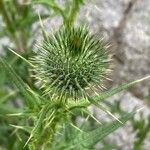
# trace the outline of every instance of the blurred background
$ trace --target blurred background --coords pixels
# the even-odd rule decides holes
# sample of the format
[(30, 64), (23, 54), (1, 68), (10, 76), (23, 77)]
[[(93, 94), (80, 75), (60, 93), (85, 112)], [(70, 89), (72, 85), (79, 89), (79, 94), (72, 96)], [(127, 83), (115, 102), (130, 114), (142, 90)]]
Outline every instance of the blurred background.
[[(150, 74), (150, 0), (80, 0), (80, 7), (75, 10), (77, 11), (75, 24), (87, 24), (93, 32), (95, 32), (99, 37), (103, 37), (110, 45), (110, 53), (114, 54), (111, 68), (113, 71), (110, 75), (111, 81), (106, 83), (106, 88), (108, 89), (126, 82), (130, 80), (134, 80), (146, 76)], [(30, 77), (30, 73), (28, 67), (25, 62), (24, 62), (7, 49), (11, 48), (21, 55), (28, 59), (36, 49), (34, 45), (42, 40), (42, 36), (38, 13), (40, 14), (44, 27), (49, 34), (60, 27), (64, 21), (63, 14), (59, 8), (64, 8), (68, 1), (68, 5), (73, 5), (70, 0), (56, 0), (55, 3), (60, 7), (54, 7), (54, 5), (47, 5), (44, 3), (36, 3), (36, 0), (31, 4), (32, 1), (24, 0), (0, 0), (0, 53), (1, 57), (4, 57), (20, 76), (25, 81), (34, 89), (34, 80)], [(150, 150), (150, 82), (143, 82), (123, 92), (108, 99), (105, 103), (116, 116), (119, 111), (126, 111), (128, 112), (140, 107), (144, 107), (140, 113), (136, 114), (134, 118), (123, 127), (119, 129), (112, 134), (105, 138), (105, 140), (97, 146), (101, 148), (101, 145), (107, 145), (113, 149), (124, 150)], [(15, 108), (22, 108), (24, 105), (17, 91), (8, 81), (7, 77), (4, 72), (0, 70), (0, 146), (0, 150), (11, 149), (13, 142), (8, 140), (14, 137), (14, 141), (19, 138), (17, 134), (13, 134), (14, 130), (9, 124), (22, 123), (24, 121), (6, 116), (9, 110), (11, 114)], [(109, 120), (108, 116), (94, 107), (89, 107), (90, 111), (100, 120)], [(63, 13), (67, 15), (67, 10)]]

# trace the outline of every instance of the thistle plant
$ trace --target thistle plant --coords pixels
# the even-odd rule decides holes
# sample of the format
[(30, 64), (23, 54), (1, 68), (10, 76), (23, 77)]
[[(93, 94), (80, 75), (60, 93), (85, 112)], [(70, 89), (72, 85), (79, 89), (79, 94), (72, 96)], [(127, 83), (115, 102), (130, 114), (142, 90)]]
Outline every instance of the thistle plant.
[(37, 80), (41, 86), (44, 90), (44, 95), (49, 95), (51, 100), (55, 100), (66, 101), (69, 99), (76, 100), (80, 99), (82, 97), (87, 98), (88, 95), (86, 91), (87, 88), (93, 89), (95, 85), (99, 86), (100, 88), (103, 80), (106, 76), (108, 68), (108, 62), (109, 62), (107, 54), (106, 47), (102, 39), (98, 39), (94, 34), (90, 33), (86, 27), (73, 27), (69, 28), (62, 27), (61, 29), (52, 35), (50, 35), (47, 39), (43, 41), (42, 45), (38, 45), (38, 51), (36, 55), (32, 60), (34, 75)]
[[(40, 44), (36, 45), (38, 49), (34, 55), (28, 60), (11, 49), (9, 50), (21, 58), (25, 62), (29, 65), (32, 75), (38, 84), (35, 84), (38, 86), (30, 86), (22, 80), (10, 65), (4, 58), (0, 58), (0, 70), (4, 71), (5, 75), (9, 77), (9, 81), (13, 83), (18, 89), (16, 94), (20, 93), (24, 105), (23, 109), (9, 107), (9, 110), (5, 109), (4, 105), (0, 105), (1, 114), (11, 118), (11, 119), (16, 118), (14, 122), (10, 123), (9, 129), (15, 128), (14, 132), (17, 136), (13, 137), (19, 137), (17, 148), (15, 144), (11, 145), (12, 150), (20, 149), (35, 150), (88, 150), (95, 149), (95, 144), (104, 139), (104, 137), (108, 135), (124, 124), (127, 121), (132, 118), (135, 112), (125, 113), (120, 113), (118, 119), (102, 105), (102, 101), (146, 79), (150, 78), (150, 76), (124, 84), (110, 90), (102, 91), (103, 87), (103, 81), (107, 78), (109, 69), (110, 59), (107, 49), (108, 45), (101, 38), (90, 32), (90, 29), (85, 26), (81, 26), (77, 27), (73, 25), (81, 4), (83, 4), (83, 0), (78, 0), (74, 1), (68, 0), (65, 4), (65, 8), (62, 8), (57, 5), (54, 0), (49, 1), (47, 0), (40, 0), (36, 1), (31, 1), (31, 4), (43, 4), (50, 7), (63, 17), (64, 25), (59, 30), (48, 35), (42, 25), (43, 31), (43, 36), (44, 40)], [(88, 107), (93, 104), (107, 113), (116, 119), (109, 122), (103, 122), (103, 124), (92, 115), (88, 110)], [(85, 127), (89, 117), (92, 118), (92, 122), (94, 119), (97, 123), (93, 130)], [(76, 118), (82, 114), (85, 119), (81, 126), (76, 122)], [(7, 96), (5, 99), (0, 101), (0, 104), (7, 99)]]
[[(37, 85), (42, 89), (43, 93), (42, 96), (39, 91), (35, 91), (28, 86), (14, 71), (7, 63), (4, 59), (0, 59), (0, 67), (8, 73), (8, 75), (13, 83), (18, 87), (25, 100), (27, 107), (22, 113), (14, 112), (11, 115), (9, 111), (9, 116), (15, 116), (23, 118), (26, 118), (27, 122), (23, 126), (19, 125), (10, 125), (18, 129), (21, 129), (28, 133), (29, 135), (24, 142), (24, 147), (33, 150), (43, 149), (45, 150), (52, 149), (65, 150), (88, 149), (93, 148), (95, 144), (122, 125), (133, 116), (134, 112), (128, 113), (123, 116), (121, 115), (119, 119), (114, 116), (106, 109), (99, 102), (137, 83), (149, 78), (148, 76), (139, 80), (129, 82), (109, 91), (104, 91), (99, 94), (91, 96), (87, 93), (87, 88), (95, 92), (94, 85), (98, 86), (101, 88), (103, 80), (106, 78), (109, 66), (109, 61), (105, 43), (93, 34), (85, 27), (70, 27), (72, 28), (61, 27), (59, 30), (48, 36), (44, 33), (44, 41), (38, 46), (38, 50), (34, 56), (29, 61), (24, 58), (12, 50), (11, 51), (21, 58), (31, 66), (31, 69), (36, 80), (39, 84)], [(77, 116), (78, 112), (82, 112), (91, 117), (98, 122), (98, 126), (93, 131), (85, 130), (84, 128), (86, 121), (80, 128), (72, 119), (73, 116)], [(91, 104), (93, 104), (115, 118), (115, 121), (102, 125), (96, 118), (89, 113), (87, 108)], [(28, 123), (32, 120), (32, 124)], [(30, 116), (30, 119), (27, 117)]]

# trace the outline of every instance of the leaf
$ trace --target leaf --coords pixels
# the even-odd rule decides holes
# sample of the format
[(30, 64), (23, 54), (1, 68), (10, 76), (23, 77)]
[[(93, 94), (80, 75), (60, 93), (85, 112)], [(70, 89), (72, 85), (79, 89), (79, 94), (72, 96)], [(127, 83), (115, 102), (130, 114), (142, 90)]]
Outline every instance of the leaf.
[(7, 105), (1, 104), (0, 105), (0, 115), (3, 115), (5, 118), (7, 114), (10, 114), (17, 113), (21, 112), (21, 109), (11, 107)]
[(26, 104), (27, 104), (29, 108), (33, 108), (38, 106), (37, 98), (32, 94), (30, 93), (28, 89), (30, 89), (28, 85), (23, 82), (23, 81), (15, 72), (7, 63), (4, 59), (0, 58), (0, 67), (6, 72), (10, 79), (10, 82), (14, 83), (19, 90), (22, 95), (24, 96)]
[(30, 3), (35, 4), (44, 4), (49, 6), (56, 11), (61, 12), (62, 14), (63, 11), (54, 1), (50, 0), (34, 0)]
[(48, 6), (54, 10), (56, 12), (60, 13), (65, 20), (66, 18), (66, 16), (63, 9), (58, 6), (57, 3), (54, 2), (54, 0), (34, 0), (30, 3), (33, 4), (42, 4)]
[(14, 127), (14, 128), (23, 130), (29, 133), (30, 134), (32, 130), (32, 127), (26, 126), (22, 126), (14, 125), (10, 124), (10, 126)]
[(26, 142), (24, 146), (25, 148), (26, 146), (29, 142), (35, 135), (36, 133), (38, 137), (39, 135), (40, 137), (39, 131), (41, 127), (46, 114), (50, 107), (48, 106), (44, 106), (39, 114), (39, 117), (35, 124), (35, 125), (31, 132), (30, 136)]
[(21, 110), (17, 112), (16, 110), (16, 113), (7, 113), (7, 116), (10, 117), (15, 117), (20, 118), (18, 117), (24, 118), (28, 118), (32, 116), (33, 117), (36, 115), (32, 112), (24, 111), (25, 110)]
[[(100, 93), (98, 96), (94, 96), (90, 97), (91, 101), (92, 99), (96, 102), (99, 102), (106, 99), (107, 98), (108, 98), (116, 94), (121, 92), (122, 91), (127, 89), (133, 86), (138, 83), (148, 79), (150, 79), (150, 75), (148, 76), (147, 76), (143, 78), (133, 81), (131, 81), (127, 83), (121, 85), (116, 88)], [(70, 109), (74, 107), (85, 107), (91, 104), (91, 102), (90, 102), (86, 99), (82, 99), (76, 102), (72, 101), (69, 102), (68, 106)]]
[[(35, 16), (30, 16), (27, 18), (23, 18), (23, 20), (18, 20), (19, 27), (22, 28), (23, 28), (27, 26), (35, 23), (39, 21), (39, 19), (38, 15), (33, 15)], [(41, 15), (42, 20), (43, 19), (46, 19), (50, 17), (52, 17), (48, 14), (45, 14)]]
[(32, 66), (32, 63), (31, 63), (26, 59), (19, 54), (14, 51), (13, 49), (9, 48), (7, 49), (9, 50), (14, 54), (22, 59), (23, 61)]
[[(91, 131), (87, 132), (81, 132), (78, 136), (73, 139), (67, 144), (67, 148), (64, 149), (66, 150), (73, 150), (75, 149), (82, 150), (82, 148), (90, 148), (94, 146), (97, 142), (102, 140), (103, 139), (108, 135), (123, 125), (123, 124), (120, 123), (116, 120), (109, 123), (106, 123), (95, 129)], [(120, 121), (124, 123), (128, 121), (128, 120), (132, 118), (135, 113), (136, 112), (131, 112), (133, 113), (129, 113), (119, 118)]]
[(2, 97), (0, 97), (0, 104), (5, 102), (11, 98), (15, 96), (16, 96), (17, 92), (18, 91), (13, 91), (8, 94)]

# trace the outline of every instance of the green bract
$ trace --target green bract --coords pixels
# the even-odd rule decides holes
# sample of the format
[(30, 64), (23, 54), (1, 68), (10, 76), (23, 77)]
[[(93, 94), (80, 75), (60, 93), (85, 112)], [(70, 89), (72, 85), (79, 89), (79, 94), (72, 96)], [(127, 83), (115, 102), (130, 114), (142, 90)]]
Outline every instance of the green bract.
[(43, 41), (42, 45), (38, 46), (38, 51), (36, 55), (32, 60), (33, 66), (34, 64), (33, 70), (35, 74), (35, 78), (40, 81), (41, 87), (45, 89), (44, 93), (51, 96), (56, 99), (61, 99), (65, 100), (68, 98), (72, 98), (76, 100), (80, 97), (86, 97), (86, 88), (97, 84), (97, 85), (101, 84), (107, 71), (108, 65), (108, 58), (107, 54), (106, 47), (102, 39), (97, 38), (96, 36), (89, 32), (89, 30), (85, 27), (73, 27), (68, 29), (63, 27), (56, 32), (48, 37), (48, 40)]

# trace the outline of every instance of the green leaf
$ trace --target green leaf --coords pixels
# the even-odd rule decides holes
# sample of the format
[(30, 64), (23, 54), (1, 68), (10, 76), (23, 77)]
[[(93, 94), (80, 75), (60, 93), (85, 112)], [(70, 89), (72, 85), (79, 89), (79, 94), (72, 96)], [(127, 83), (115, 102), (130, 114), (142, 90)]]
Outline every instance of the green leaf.
[[(103, 139), (108, 135), (123, 125), (123, 124), (120, 123), (116, 120), (109, 123), (106, 123), (95, 129), (91, 131), (87, 132), (81, 132), (78, 136), (73, 139), (68, 143), (67, 148), (64, 149), (66, 150), (72, 150), (76, 149), (81, 150), (86, 148), (90, 148), (94, 146), (97, 142), (102, 140)], [(120, 121), (124, 123), (126, 122), (133, 117), (134, 113), (134, 112), (130, 113), (129, 113), (119, 118), (119, 120), (122, 120)]]
[[(23, 28), (27, 26), (28, 25), (30, 25), (38, 21), (39, 21), (39, 19), (38, 15), (33, 15), (35, 16), (29, 16), (28, 18), (24, 18), (24, 19), (20, 21), (19, 19), (18, 21), (19, 27)], [(50, 15), (45, 14), (41, 15), (42, 20), (43, 19), (46, 19), (52, 16)]]
[(39, 113), (39, 117), (35, 124), (35, 125), (31, 132), (30, 136), (24, 146), (25, 148), (26, 146), (29, 142), (31, 139), (32, 138), (36, 135), (39, 137), (40, 136), (39, 131), (41, 129), (42, 125), (44, 119), (46, 114), (50, 107), (48, 106), (44, 106), (40, 112)]
[(30, 3), (35, 4), (42, 4), (47, 5), (52, 8), (52, 9), (61, 13), (63, 13), (63, 10), (52, 0), (34, 0)]
[(2, 97), (0, 97), (0, 104), (5, 102), (11, 98), (15, 96), (16, 96), (17, 92), (18, 91), (13, 91), (8, 94)]
[(32, 130), (32, 127), (26, 126), (22, 126), (14, 125), (10, 124), (10, 126), (14, 127), (14, 128), (23, 130), (29, 133), (30, 134)]
[(3, 117), (7, 117), (5, 116), (9, 114), (17, 113), (21, 112), (21, 109), (17, 108), (14, 108), (10, 106), (2, 104), (0, 104), (0, 115), (3, 115)]
[(54, 10), (56, 12), (62, 15), (63, 19), (66, 20), (66, 16), (63, 9), (57, 5), (58, 4), (53, 1), (55, 0), (34, 0), (30, 3), (33, 4), (42, 4), (48, 6)]
[(28, 89), (30, 89), (28, 85), (23, 82), (23, 81), (15, 72), (7, 63), (4, 59), (0, 58), (0, 66), (7, 74), (9, 76), (10, 82), (14, 83), (19, 90), (22, 95), (24, 96), (26, 104), (27, 104), (29, 108), (34, 108), (38, 106), (37, 98), (32, 94), (30, 93)]
[[(122, 91), (127, 89), (133, 86), (138, 83), (148, 79), (150, 79), (150, 75), (148, 76), (147, 76), (143, 78), (133, 81), (131, 81), (127, 83), (121, 85), (116, 88), (100, 93), (98, 96), (94, 96), (90, 97), (91, 101), (92, 99), (96, 102), (99, 102), (105, 100), (105, 99), (110, 97), (116, 94), (121, 92)], [(76, 101), (78, 102), (70, 101), (68, 105), (69, 108), (80, 107), (85, 107), (91, 104), (91, 102), (89, 102), (89, 101), (85, 99), (80, 99), (82, 100)]]

